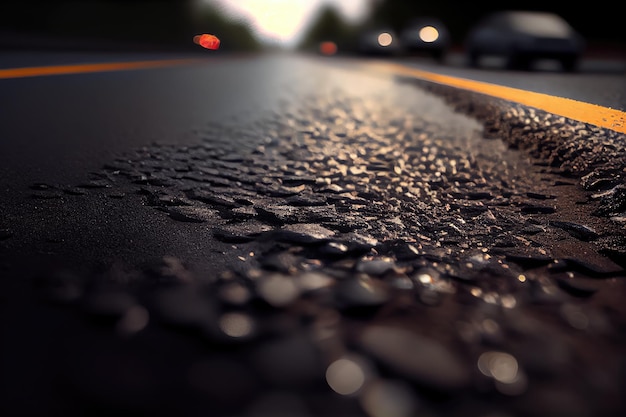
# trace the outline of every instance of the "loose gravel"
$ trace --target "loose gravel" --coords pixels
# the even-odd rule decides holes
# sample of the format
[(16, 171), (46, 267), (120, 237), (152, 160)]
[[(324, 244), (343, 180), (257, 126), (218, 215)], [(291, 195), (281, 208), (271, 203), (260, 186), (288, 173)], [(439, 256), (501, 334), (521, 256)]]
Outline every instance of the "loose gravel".
[[(332, 68), (303, 75), (294, 89), (308, 94), (286, 92), (286, 103), (254, 121), (226, 121), (201, 128), (187, 147), (160, 142), (118, 157), (81, 184), (33, 184), (31, 192), (38, 205), (105, 196), (145, 208), (145, 221), (167, 221), (170, 228), (185, 227), (233, 250), (206, 254), (206, 264), (220, 257), (219, 267), (208, 272), (176, 253), (152, 263), (101, 263), (94, 269), (72, 269), (72, 264), (38, 273), (33, 279), (34, 306), (50, 314), (37, 329), (23, 329), (25, 340), (49, 342), (49, 357), (37, 364), (42, 375), (25, 391), (3, 400), (10, 415), (157, 415), (241, 417), (280, 416), (392, 417), (427, 416), (616, 416), (625, 411), (626, 280), (626, 157), (624, 136), (509, 103), (414, 80), (395, 80)], [(20, 238), (9, 224), (0, 224), (0, 246), (9, 254), (10, 241)], [(17, 362), (8, 368), (16, 379), (21, 375)], [(36, 404), (23, 402), (26, 397), (40, 399)]]

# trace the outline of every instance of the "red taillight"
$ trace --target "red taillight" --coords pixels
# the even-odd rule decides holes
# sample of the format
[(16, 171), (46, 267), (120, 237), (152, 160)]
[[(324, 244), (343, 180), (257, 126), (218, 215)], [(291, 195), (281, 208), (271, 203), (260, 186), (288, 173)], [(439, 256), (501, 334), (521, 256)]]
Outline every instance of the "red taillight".
[(215, 50), (219, 49), (220, 43), (219, 38), (214, 35), (208, 34), (198, 35), (194, 36), (194, 43), (199, 45), (206, 49)]
[(328, 41), (320, 43), (320, 52), (324, 55), (333, 55), (338, 52), (336, 51), (338, 50), (337, 46), (334, 42)]

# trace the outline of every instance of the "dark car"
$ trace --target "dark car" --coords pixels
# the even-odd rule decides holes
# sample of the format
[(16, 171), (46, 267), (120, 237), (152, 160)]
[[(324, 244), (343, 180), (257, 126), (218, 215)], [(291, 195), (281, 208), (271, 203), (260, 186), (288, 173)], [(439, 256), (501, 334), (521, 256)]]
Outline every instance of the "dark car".
[(400, 34), (400, 42), (404, 53), (410, 55), (429, 55), (439, 62), (444, 61), (450, 47), (450, 33), (447, 27), (440, 19), (433, 17), (414, 18), (408, 25), (406, 25)]
[(545, 59), (558, 61), (564, 71), (572, 71), (576, 69), (585, 47), (585, 39), (565, 20), (555, 13), (532, 11), (501, 11), (488, 15), (474, 26), (468, 33), (465, 43), (465, 48), (469, 65), (476, 67), (481, 66), (481, 61), (486, 57), (495, 57), (504, 58), (506, 67), (510, 69), (531, 69), (536, 60)]

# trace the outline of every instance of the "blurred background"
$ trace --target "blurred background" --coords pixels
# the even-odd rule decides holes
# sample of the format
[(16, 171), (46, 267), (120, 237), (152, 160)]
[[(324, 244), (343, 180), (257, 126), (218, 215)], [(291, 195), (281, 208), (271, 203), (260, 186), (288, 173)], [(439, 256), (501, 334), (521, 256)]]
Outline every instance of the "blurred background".
[(317, 51), (323, 41), (333, 41), (339, 53), (351, 53), (357, 50), (359, 34), (368, 28), (386, 27), (399, 31), (414, 17), (429, 16), (441, 19), (449, 29), (452, 50), (460, 50), (470, 28), (486, 13), (499, 9), (541, 10), (555, 12), (564, 18), (586, 38), (590, 53), (624, 54), (624, 34), (622, 14), (615, 10), (615, 3), (574, 3), (566, 4), (552, 0), (514, 0), (498, 3), (490, 1), (410, 0), (99, 0), (4, 0), (0, 6), (0, 48), (56, 48), (100, 50), (145, 49), (149, 50), (200, 51), (198, 45), (192, 42), (193, 36), (202, 33), (216, 34), (221, 41), (220, 51), (245, 51), (288, 50)]

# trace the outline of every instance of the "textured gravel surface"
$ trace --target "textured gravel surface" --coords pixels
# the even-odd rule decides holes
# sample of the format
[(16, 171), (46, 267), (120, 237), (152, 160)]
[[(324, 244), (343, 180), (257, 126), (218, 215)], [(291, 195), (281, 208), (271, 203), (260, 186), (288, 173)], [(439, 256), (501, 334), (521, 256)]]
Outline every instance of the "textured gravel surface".
[(265, 111), (261, 117), (227, 120), (200, 128), (185, 146), (164, 141), (121, 155), (77, 184), (32, 183), (29, 198), (14, 205), (36, 207), (40, 218), (22, 219), (14, 208), (0, 225), (0, 258), (4, 273), (0, 302), (3, 329), (0, 410), (5, 415), (135, 415), (249, 417), (274, 416), (393, 417), (434, 416), (618, 416), (626, 411), (623, 393), (626, 388), (626, 271), (626, 137), (502, 101), (413, 80), (397, 80), (328, 66), (294, 76), (281, 107)]

